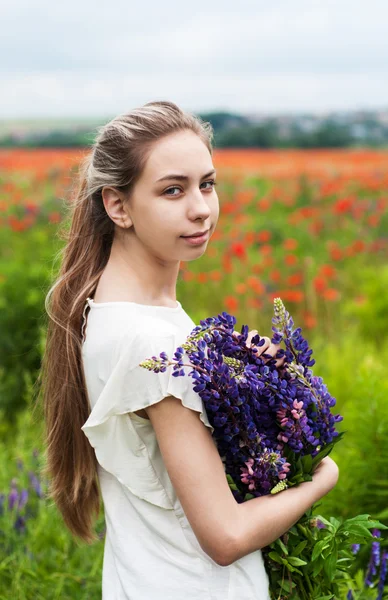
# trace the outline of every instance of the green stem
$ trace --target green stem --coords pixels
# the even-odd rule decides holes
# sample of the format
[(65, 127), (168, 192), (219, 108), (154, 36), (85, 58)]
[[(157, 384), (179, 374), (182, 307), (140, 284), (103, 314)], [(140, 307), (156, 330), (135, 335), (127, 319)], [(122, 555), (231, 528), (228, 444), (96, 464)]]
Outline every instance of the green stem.
[(308, 600), (309, 600), (309, 597), (306, 591), (301, 578), (298, 578), (299, 586), (299, 588), (303, 596), (303, 599)]
[(306, 538), (311, 542), (315, 541), (310, 531), (304, 526), (299, 523), (297, 523), (297, 527), (299, 530), (303, 535)]
[[(305, 578), (307, 582), (309, 590), (311, 593), (312, 595), (313, 594), (313, 590), (310, 579), (307, 573), (305, 573)], [(312, 596), (311, 594), (311, 599), (312, 597)]]

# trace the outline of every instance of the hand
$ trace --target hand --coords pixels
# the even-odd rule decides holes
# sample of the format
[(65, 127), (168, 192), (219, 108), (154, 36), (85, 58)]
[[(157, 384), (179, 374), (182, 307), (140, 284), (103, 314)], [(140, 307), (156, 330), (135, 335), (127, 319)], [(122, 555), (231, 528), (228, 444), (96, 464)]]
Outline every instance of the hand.
[[(265, 363), (276, 358), (279, 350), (281, 350), (283, 354), (285, 350), (281, 348), (280, 344), (272, 344), (270, 338), (265, 336), (260, 338), (262, 341), (264, 338), (264, 344), (260, 346), (251, 343), (252, 338), (258, 334), (258, 330), (251, 330), (248, 334), (246, 342), (246, 346), (250, 348), (252, 346), (257, 349), (256, 356), (262, 356)], [(281, 370), (279, 371), (284, 371), (285, 356), (281, 356), (276, 359), (275, 366)], [(241, 335), (238, 331), (234, 331), (233, 334), (234, 336)]]
[(338, 466), (333, 459), (326, 455), (316, 467), (313, 473), (313, 481), (318, 482), (327, 488), (326, 494), (336, 485), (339, 477), (339, 470)]

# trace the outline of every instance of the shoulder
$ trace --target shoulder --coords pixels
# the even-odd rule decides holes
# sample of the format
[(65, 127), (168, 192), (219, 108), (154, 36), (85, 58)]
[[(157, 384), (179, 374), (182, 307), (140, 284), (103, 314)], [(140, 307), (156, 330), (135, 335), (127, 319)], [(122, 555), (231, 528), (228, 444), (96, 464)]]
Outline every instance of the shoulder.
[(134, 368), (139, 373), (143, 372), (147, 373), (147, 369), (139, 366), (141, 362), (154, 356), (159, 357), (160, 352), (165, 352), (171, 358), (177, 347), (185, 340), (173, 327), (161, 324), (158, 320), (150, 320), (145, 324), (137, 325), (136, 327), (124, 329), (116, 340), (114, 348), (114, 362), (118, 371), (133, 372)]

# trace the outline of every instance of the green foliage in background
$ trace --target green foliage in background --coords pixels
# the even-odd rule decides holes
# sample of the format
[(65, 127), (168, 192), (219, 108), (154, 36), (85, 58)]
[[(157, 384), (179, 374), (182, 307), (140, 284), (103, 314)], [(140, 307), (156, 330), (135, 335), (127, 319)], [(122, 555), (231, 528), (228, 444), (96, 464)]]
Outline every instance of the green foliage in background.
[[(339, 481), (333, 490), (321, 500), (323, 505), (320, 509), (323, 514), (338, 514), (346, 518), (365, 512), (381, 519), (388, 519), (388, 379), (387, 375), (388, 353), (388, 343), (384, 342), (377, 348), (371, 340), (350, 334), (342, 339), (326, 341), (324, 349), (314, 353), (317, 363), (313, 368), (328, 384), (330, 392), (337, 400), (339, 411), (344, 417), (340, 430), (347, 430), (339, 447), (334, 447), (331, 456), (339, 466), (340, 474)], [(344, 502), (344, 498), (348, 498), (349, 502)]]
[[(261, 116), (259, 122), (253, 117), (238, 113), (222, 112), (197, 113), (203, 120), (211, 122), (215, 133), (215, 143), (217, 147), (236, 148), (333, 148), (357, 146), (385, 147), (388, 142), (388, 126), (382, 120), (375, 110), (364, 114), (349, 112), (346, 116), (346, 122), (341, 122), (335, 114), (322, 115), (306, 114), (302, 116), (289, 114), (285, 127), (284, 116)], [(33, 121), (24, 120), (20, 122), (4, 121), (0, 129), (0, 147), (48, 147), (61, 148), (81, 146), (90, 143), (90, 129), (108, 122), (114, 115), (98, 119), (44, 119)], [(307, 130), (303, 122), (307, 118), (310, 126)]]
[[(366, 342), (354, 332), (345, 337), (330, 341), (317, 337), (310, 343), (316, 363), (312, 369), (315, 374), (323, 377), (330, 391), (337, 398), (336, 411), (345, 416), (338, 429), (347, 432), (338, 447), (330, 454), (339, 465), (340, 475), (337, 486), (317, 504), (316, 514), (348, 519), (366, 512), (388, 526), (387, 466), (388, 450), (388, 405), (387, 401), (388, 383), (385, 375), (388, 356), (388, 344), (382, 345), (378, 352), (370, 341)], [(26, 532), (13, 532), (16, 513), (11, 520), (6, 510), (0, 518), (0, 531), (4, 532), (0, 548), (0, 591), (0, 600), (23, 600), (60, 598), (64, 600), (92, 600), (101, 598), (101, 578), (103, 542), (89, 546), (75, 541), (65, 527), (55, 507), (51, 502), (40, 498), (37, 504), (31, 492), (31, 497), (38, 509), (36, 514), (26, 518)], [(13, 444), (0, 442), (1, 465), (0, 469), (0, 493), (9, 494), (12, 479), (16, 478), (22, 487), (26, 487), (26, 471), (33, 469), (37, 472), (44, 459), (42, 443), (42, 422), (31, 420), (31, 405), (18, 416), (17, 426), (13, 428)], [(376, 589), (364, 589), (362, 577), (370, 554), (370, 544), (365, 544), (361, 549), (354, 562), (353, 570), (347, 574), (359, 591), (359, 600), (376, 599)], [(103, 513), (96, 523), (96, 531), (101, 532), (103, 525)], [(33, 449), (38, 449), (39, 465), (35, 464), (32, 454)], [(24, 462), (24, 472), (18, 470), (17, 458)], [(338, 600), (345, 600), (345, 594)], [(382, 547), (388, 546), (384, 540)]]
[(44, 298), (49, 282), (52, 257), (48, 254), (52, 248), (47, 230), (37, 227), (17, 235), (13, 235), (8, 244), (3, 240), (0, 257), (0, 271), (2, 275), (0, 282), (0, 404), (1, 422), (14, 422), (17, 414), (26, 404), (26, 382), (28, 378), (36, 378), (40, 367), (41, 351), (40, 344), (45, 325)]
[[(0, 600), (89, 600), (101, 598), (101, 575), (103, 555), (103, 543), (104, 523), (103, 506), (95, 527), (100, 539), (90, 546), (73, 538), (64, 525), (61, 517), (53, 502), (45, 497), (48, 482), (39, 474), (44, 462), (44, 455), (42, 443), (43, 424), (31, 418), (31, 405), (26, 410), (18, 414), (16, 427), (13, 427), (13, 445), (0, 441)], [(13, 484), (20, 493), (23, 489), (28, 491), (28, 499), (24, 507), (20, 510), (14, 505), (12, 510), (8, 510), (8, 499)], [(31, 473), (38, 479), (31, 485)], [(42, 497), (37, 492), (37, 481), (42, 492)], [(1, 494), (4, 494), (2, 510)]]
[[(51, 183), (46, 183), (46, 199), (33, 226), (19, 233), (3, 226), (0, 244), (0, 587), (0, 600), (56, 599), (91, 600), (101, 598), (102, 539), (91, 546), (76, 541), (66, 529), (55, 506), (37, 493), (30, 478), (31, 472), (37, 475), (44, 461), (41, 421), (34, 422), (31, 418), (32, 386), (38, 374), (44, 341), (46, 320), (44, 299), (53, 279), (54, 258), (61, 245), (55, 235), (57, 225), (49, 224), (47, 218), (49, 211), (60, 211), (60, 202), (55, 200)], [(314, 374), (322, 377), (337, 402), (337, 411), (345, 417), (337, 428), (347, 433), (331, 455), (340, 467), (339, 483), (319, 504), (318, 514), (345, 520), (363, 513), (388, 524), (388, 317), (388, 269), (383, 256), (360, 254), (340, 267), (342, 301), (329, 307), (317, 294), (307, 290), (309, 303), (318, 307), (317, 314), (323, 315), (315, 332), (305, 330), (294, 307), (290, 309), (314, 352)], [(245, 269), (235, 257), (235, 268), (219, 285), (213, 282), (198, 285), (198, 281), (178, 281), (178, 297), (195, 322), (219, 311), (225, 294), (232, 291)], [(275, 202), (267, 212), (258, 214), (254, 203), (244, 208), (249, 218), (249, 230), (267, 229), (271, 231), (276, 265), (281, 265), (284, 255), (282, 242), (287, 233), (284, 206)], [(324, 235), (314, 239), (302, 222), (295, 231), (299, 244), (297, 252), (308, 283), (316, 274), (318, 266), (328, 260), (323, 244)], [(261, 335), (271, 335), (272, 302), (267, 301), (262, 310), (245, 307), (242, 297), (238, 330), (243, 323), (258, 329)], [(376, 599), (376, 590), (363, 589), (363, 576), (371, 547), (365, 544), (357, 556), (349, 576), (358, 591), (357, 600)], [(192, 265), (193, 273), (220, 268), (220, 257), (229, 244), (228, 232), (233, 223), (233, 216), (225, 225), (224, 237), (217, 245), (219, 255), (204, 257), (204, 262)], [(359, 224), (350, 218), (334, 233), (345, 245), (360, 237)], [(317, 200), (315, 189), (303, 179), (296, 195), (296, 207), (308, 206)], [(29, 491), (27, 502), (20, 510), (8, 510), (9, 494), (15, 487)], [(256, 188), (259, 199), (268, 192), (271, 183), (253, 176), (248, 183)], [(368, 232), (370, 239), (386, 236), (387, 218), (385, 214), (378, 229)], [(253, 244), (246, 249), (250, 260), (246, 268), (247, 273), (260, 252), (260, 246)], [(330, 236), (337, 217), (328, 216), (329, 222), (325, 235)], [(235, 187), (224, 185), (229, 200), (233, 200)], [(102, 513), (95, 526), (101, 533), (104, 521)], [(14, 208), (23, 216), (24, 207), (20, 204)], [(331, 205), (332, 198), (318, 199)], [(356, 301), (356, 295), (363, 296), (362, 301)]]
[(365, 301), (358, 304), (350, 300), (345, 301), (344, 312), (344, 317), (355, 322), (363, 338), (368, 339), (372, 338), (378, 343), (384, 338), (388, 338), (388, 263), (377, 267), (365, 266), (363, 268), (355, 269), (352, 275), (352, 286), (365, 295)]

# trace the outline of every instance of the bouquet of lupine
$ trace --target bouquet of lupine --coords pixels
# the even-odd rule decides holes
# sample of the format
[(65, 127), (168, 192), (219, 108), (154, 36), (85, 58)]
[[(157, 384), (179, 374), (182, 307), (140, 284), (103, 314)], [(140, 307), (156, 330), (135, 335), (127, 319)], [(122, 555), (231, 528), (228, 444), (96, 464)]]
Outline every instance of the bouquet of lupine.
[[(346, 432), (338, 433), (335, 424), (343, 420), (343, 416), (330, 412), (336, 401), (329, 393), (321, 377), (315, 376), (310, 368), (316, 363), (311, 357), (312, 351), (279, 298), (274, 298), (273, 344), (284, 342), (285, 348), (278, 351), (275, 358), (265, 354), (260, 356), (257, 349), (265, 343), (259, 334), (251, 338), (251, 346), (247, 347), (248, 326), (243, 324), (240, 335), (234, 329), (236, 318), (226, 313), (200, 321), (170, 359), (165, 352), (141, 362), (140, 366), (155, 372), (163, 372), (172, 365), (174, 377), (185, 376), (185, 366), (193, 369), (187, 374), (193, 378), (193, 389), (202, 397), (210, 423), (214, 428), (213, 437), (222, 460), (231, 491), (238, 503), (267, 494), (274, 494), (305, 481), (311, 481), (315, 468)], [(323, 527), (316, 527), (317, 520), (311, 518), (313, 506), (290, 530), (262, 551), (270, 583), (271, 598), (278, 600), (283, 598), (313, 600), (335, 598), (346, 588), (346, 572), (354, 559), (350, 545), (363, 543), (372, 537), (369, 529), (378, 527), (386, 529), (380, 522), (370, 520), (367, 514), (343, 522), (333, 517), (329, 520), (319, 517)], [(276, 359), (284, 356), (284, 367), (280, 372), (275, 365)], [(184, 362), (185, 352), (190, 362)]]

